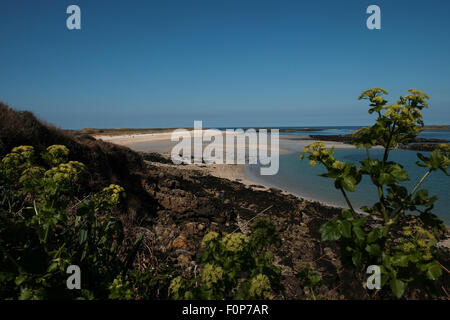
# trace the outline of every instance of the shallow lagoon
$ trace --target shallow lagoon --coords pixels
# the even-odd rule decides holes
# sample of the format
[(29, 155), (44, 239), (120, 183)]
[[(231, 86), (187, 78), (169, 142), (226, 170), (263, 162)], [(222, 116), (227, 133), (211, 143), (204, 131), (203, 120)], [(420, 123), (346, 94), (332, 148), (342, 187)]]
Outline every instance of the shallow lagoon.
[[(258, 165), (250, 165), (246, 166), (246, 173), (252, 179), (261, 183), (286, 191), (297, 194), (305, 198), (316, 200), (330, 204), (344, 207), (346, 204), (340, 192), (334, 188), (333, 180), (328, 178), (317, 176), (325, 171), (324, 167), (319, 165), (310, 168), (308, 160), (299, 161), (300, 152), (288, 153), (280, 156), (280, 169), (277, 175), (271, 176), (260, 176)], [(429, 194), (439, 196), (433, 212), (439, 216), (445, 223), (446, 225), (450, 225), (450, 179), (441, 171), (436, 171), (431, 174), (421, 187), (429, 190)], [(418, 160), (416, 151), (402, 150), (395, 150), (390, 153), (390, 160), (397, 162), (403, 165), (409, 174), (410, 180), (403, 183), (410, 191), (427, 170), (414, 164)], [(366, 205), (370, 205), (376, 202), (376, 197), (377, 193), (376, 189), (368, 177), (364, 177), (354, 193), (349, 193), (350, 198), (356, 209)], [(352, 162), (358, 161), (364, 159), (365, 155), (365, 150), (352, 149), (336, 149), (335, 154), (336, 158), (343, 161)], [(384, 149), (371, 149), (371, 158), (382, 158)], [(428, 152), (421, 152), (426, 155)]]

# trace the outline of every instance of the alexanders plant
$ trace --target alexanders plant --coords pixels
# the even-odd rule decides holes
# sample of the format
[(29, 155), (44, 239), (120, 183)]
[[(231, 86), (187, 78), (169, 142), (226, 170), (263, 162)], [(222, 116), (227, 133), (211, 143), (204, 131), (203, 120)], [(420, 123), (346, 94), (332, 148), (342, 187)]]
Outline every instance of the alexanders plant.
[[(59, 299), (82, 298), (88, 299), (119, 298), (130, 298), (134, 295), (131, 286), (124, 280), (140, 242), (141, 237), (122, 259), (120, 254), (124, 249), (124, 233), (121, 221), (111, 213), (124, 197), (124, 188), (113, 184), (96, 194), (84, 194), (82, 190), (87, 172), (85, 165), (76, 161), (69, 161), (69, 150), (63, 145), (55, 145), (48, 148), (39, 158), (32, 146), (21, 146), (15, 148), (0, 161), (0, 188), (1, 192), (0, 205), (0, 299)], [(77, 264), (82, 270), (82, 290), (70, 290), (66, 289), (67, 266)]]
[[(353, 144), (358, 148), (365, 149), (366, 158), (358, 164), (340, 161), (335, 158), (333, 149), (327, 150), (322, 142), (316, 142), (305, 147), (301, 159), (308, 158), (311, 165), (322, 164), (328, 171), (320, 176), (333, 179), (335, 188), (341, 191), (348, 207), (342, 210), (341, 216), (323, 224), (320, 229), (322, 241), (336, 241), (340, 243), (343, 261), (363, 273), (368, 265), (381, 265), (383, 289), (389, 286), (396, 298), (402, 297), (408, 287), (420, 286), (432, 295), (432, 282), (441, 276), (442, 271), (436, 259), (436, 236), (424, 228), (432, 230), (436, 233), (445, 229), (441, 221), (432, 212), (433, 206), (438, 197), (428, 195), (428, 190), (420, 188), (422, 184), (434, 171), (441, 171), (448, 176), (449, 156), (449, 145), (442, 145), (427, 156), (419, 153), (417, 165), (426, 168), (422, 178), (418, 181), (410, 191), (401, 183), (410, 179), (408, 174), (401, 164), (389, 160), (390, 151), (403, 144), (413, 141), (423, 125), (421, 110), (428, 107), (428, 96), (420, 90), (410, 89), (408, 94), (398, 100), (396, 104), (388, 105), (383, 96), (388, 92), (381, 88), (373, 88), (363, 92), (359, 98), (369, 100), (370, 104), (369, 113), (377, 116), (374, 125), (357, 130), (353, 136)], [(378, 201), (370, 206), (365, 206), (360, 209), (371, 215), (380, 217), (382, 223), (378, 225), (368, 225), (368, 216), (358, 214), (351, 202), (348, 192), (354, 192), (363, 177), (368, 177), (376, 188)], [(401, 230), (406, 213), (418, 212), (421, 223), (424, 227), (417, 225)], [(383, 157), (379, 159), (370, 155), (370, 149), (377, 145), (384, 147)]]
[(203, 253), (198, 262), (201, 266), (200, 276), (189, 279), (179, 276), (172, 280), (169, 288), (171, 297), (178, 300), (189, 299), (268, 299), (278, 293), (283, 288), (280, 282), (281, 272), (280, 268), (274, 265), (274, 255), (267, 249), (272, 245), (277, 247), (281, 245), (281, 240), (272, 223), (266, 218), (256, 218), (250, 229), (252, 235), (248, 236), (238, 232), (229, 234), (225, 233), (210, 232), (204, 236), (202, 241)]

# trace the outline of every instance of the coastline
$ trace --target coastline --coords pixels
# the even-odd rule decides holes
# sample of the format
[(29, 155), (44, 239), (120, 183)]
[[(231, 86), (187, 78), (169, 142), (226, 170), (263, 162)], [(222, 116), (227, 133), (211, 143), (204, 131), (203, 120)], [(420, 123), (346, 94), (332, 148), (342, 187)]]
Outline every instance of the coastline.
[[(274, 189), (279, 190), (282, 194), (294, 196), (300, 200), (305, 200), (318, 203), (324, 206), (329, 206), (338, 208), (342, 208), (339, 204), (312, 197), (308, 197), (291, 191), (283, 190), (277, 186), (267, 183), (249, 175), (244, 164), (189, 164), (176, 167), (184, 170), (192, 170), (197, 171), (217, 177), (240, 183), (254, 190), (260, 191)], [(127, 147), (135, 151), (143, 152), (157, 153), (169, 160), (172, 147), (178, 142), (171, 141), (171, 132), (158, 132), (156, 133), (142, 133), (118, 135), (104, 135), (98, 134), (92, 136), (97, 139)], [(302, 152), (306, 145), (321, 140), (314, 140), (306, 136), (280, 135), (280, 154), (284, 154), (298, 152)], [(356, 148), (352, 145), (336, 141), (323, 141), (326, 148), (347, 149), (353, 149)], [(162, 166), (175, 166), (172, 164), (164, 164), (151, 162), (153, 165)], [(247, 142), (246, 148), (258, 148), (258, 146), (249, 146)], [(224, 130), (222, 134), (227, 134)], [(364, 214), (362, 211), (357, 212)]]
[[(317, 206), (323, 210), (322, 214), (325, 219), (330, 211), (339, 212), (343, 207), (338, 204), (318, 199), (305, 196), (294, 192), (283, 190), (276, 186), (271, 185), (249, 176), (246, 172), (245, 165), (238, 165), (224, 164), (220, 165), (214, 164), (209, 165), (205, 164), (200, 164), (176, 165), (172, 163), (162, 163), (158, 161), (148, 161), (150, 165), (155, 166), (161, 169), (170, 170), (178, 170), (181, 172), (185, 172), (189, 175), (193, 174), (205, 177), (212, 177), (238, 184), (243, 186), (243, 188), (255, 193), (266, 192), (269, 194), (278, 194), (289, 199), (294, 199), (300, 203)], [(438, 246), (443, 248), (450, 249), (450, 237), (438, 241)], [(170, 161), (168, 155), (159, 154), (161, 158)], [(357, 214), (371, 216), (360, 210), (356, 210)], [(446, 225), (448, 234), (450, 231), (450, 226)], [(414, 215), (409, 217), (415, 219)], [(375, 221), (377, 219), (372, 217)]]
[[(338, 207), (324, 205), (316, 201), (309, 201), (301, 197), (284, 193), (274, 188), (267, 189), (245, 176), (245, 165), (174, 165), (167, 155), (162, 156), (158, 153), (138, 152), (118, 144), (96, 140), (89, 135), (74, 135), (41, 123), (30, 113), (20, 113), (7, 109), (9, 117), (3, 117), (2, 127), (6, 129), (0, 138), (0, 154), (5, 155), (18, 145), (30, 145), (41, 154), (51, 145), (65, 145), (70, 151), (70, 158), (85, 164), (89, 174), (85, 194), (98, 191), (110, 184), (118, 184), (126, 190), (126, 200), (117, 215), (124, 225), (127, 242), (131, 244), (141, 235), (143, 246), (139, 250), (137, 264), (145, 268), (162, 268), (191, 277), (196, 276), (198, 260), (202, 252), (201, 244), (204, 236), (210, 232), (231, 233), (238, 231), (246, 235), (249, 231), (248, 225), (256, 216), (263, 215), (269, 218), (282, 240), (279, 247), (271, 249), (274, 263), (280, 267), (282, 277), (280, 283), (286, 290), (274, 299), (307, 299), (308, 295), (303, 288), (304, 284), (298, 276), (306, 264), (311, 264), (323, 280), (320, 286), (315, 289), (315, 294), (326, 299), (340, 300), (345, 299), (364, 299), (367, 294), (357, 273), (345, 271), (338, 246), (321, 239), (320, 228), (324, 223), (339, 215), (341, 211)], [(449, 241), (448, 232), (440, 232), (439, 237), (440, 264), (450, 265), (448, 246)], [(148, 149), (168, 147), (161, 135), (156, 135), (154, 144), (145, 145), (145, 138), (139, 147)], [(313, 140), (287, 142), (284, 149), (298, 151)], [(404, 223), (414, 225), (421, 223), (416, 216), (407, 216)], [(368, 224), (373, 225), (380, 222), (380, 216), (369, 216)], [(25, 130), (18, 130), (11, 123), (25, 123)], [(405, 298), (417, 299), (417, 293), (413, 292)], [(379, 299), (393, 297), (388, 292)], [(165, 298), (158, 291), (155, 298)], [(443, 291), (438, 297), (447, 297)]]
[[(344, 208), (340, 204), (317, 197), (306, 196), (292, 191), (284, 190), (278, 186), (259, 179), (251, 175), (246, 169), (247, 165), (241, 164), (189, 164), (175, 167), (185, 170), (200, 172), (205, 175), (210, 175), (219, 178), (243, 184), (247, 188), (257, 191), (265, 191), (276, 190), (285, 195), (293, 196), (298, 199), (317, 203), (325, 207)], [(150, 133), (127, 135), (96, 135), (94, 138), (127, 147), (135, 151), (142, 152), (156, 152), (170, 161), (170, 152), (172, 148), (177, 142), (171, 142), (171, 132), (164, 132), (162, 133)], [(307, 136), (300, 136), (280, 135), (280, 154), (284, 154), (298, 152), (302, 152), (305, 145), (321, 140), (316, 140), (312, 139)], [(333, 141), (323, 141), (326, 148), (345, 149), (355, 149), (355, 146), (343, 142)], [(154, 165), (161, 166), (176, 166), (173, 164), (151, 163)], [(450, 248), (450, 239), (447, 239), (445, 246)], [(246, 144), (246, 149), (253, 147), (257, 149), (259, 147)], [(356, 210), (360, 214), (367, 214), (360, 210)], [(373, 148), (383, 148), (378, 145)], [(446, 228), (450, 228), (447, 224)], [(271, 150), (269, 145), (268, 150)]]

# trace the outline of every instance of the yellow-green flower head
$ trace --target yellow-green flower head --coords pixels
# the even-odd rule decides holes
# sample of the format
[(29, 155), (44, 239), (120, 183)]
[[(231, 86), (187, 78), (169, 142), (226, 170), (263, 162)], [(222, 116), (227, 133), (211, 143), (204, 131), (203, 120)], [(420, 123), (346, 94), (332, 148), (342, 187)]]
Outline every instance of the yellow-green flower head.
[(324, 146), (324, 142), (320, 141), (316, 141), (318, 142), (313, 143), (314, 147), (318, 149), (322, 149)]
[(433, 234), (423, 228), (419, 226), (414, 226), (414, 230), (419, 237), (426, 238), (432, 240), (436, 239), (435, 238)]
[(377, 104), (382, 104), (386, 101), (383, 97), (379, 96), (377, 96), (373, 98), (372, 97), (371, 101)]
[(346, 162), (342, 162), (337, 160), (333, 162), (332, 167), (333, 168), (335, 169), (342, 170), (344, 169), (346, 164), (344, 163)]
[(118, 185), (112, 184), (109, 186), (104, 188), (103, 191), (103, 192), (107, 193), (116, 194), (120, 194), (126, 191), (124, 190), (126, 189)]
[(410, 89), (408, 90), (411, 94), (412, 92), (412, 95), (408, 95), (404, 97), (408, 99), (409, 96), (418, 97), (425, 99), (429, 99), (429, 96), (422, 91), (420, 90), (414, 89)]
[(404, 227), (403, 230), (403, 232), (402, 232), (404, 236), (411, 236), (412, 234), (412, 228), (410, 227)]
[(427, 247), (427, 242), (425, 240), (421, 239), (417, 240), (417, 243), (419, 247)]
[(20, 176), (19, 182), (23, 184), (28, 182), (42, 178), (43, 174), (44, 176), (45, 171), (43, 168), (36, 166), (34, 166), (27, 169), (23, 172), (21, 178)]
[(86, 169), (85, 165), (83, 163), (76, 161), (70, 161), (69, 163), (68, 161), (68, 166), (71, 170), (75, 170), (77, 172), (84, 172)]
[(23, 157), (18, 153), (8, 153), (2, 160), (2, 164), (9, 168), (22, 166), (23, 161)]
[(310, 160), (309, 163), (310, 166), (315, 167), (317, 163), (316, 160)]
[(211, 288), (216, 284), (220, 282), (223, 278), (223, 273), (224, 275), (223, 269), (219, 266), (215, 266), (211, 264), (206, 264), (202, 271), (202, 280), (206, 287), (210, 289)]
[(201, 244), (203, 248), (207, 247), (211, 241), (215, 240), (220, 235), (216, 232), (208, 232), (204, 237)]
[(30, 176), (38, 175), (42, 174), (44, 171), (44, 169), (40, 167), (36, 166), (34, 166), (25, 170), (24, 173), (25, 174), (32, 175)]
[(251, 281), (249, 290), (249, 294), (254, 297), (261, 297), (266, 298), (270, 295), (271, 289), (270, 282), (267, 276), (262, 274), (258, 274), (258, 275), (254, 277)]
[(177, 294), (179, 293), (179, 291), (183, 284), (183, 278), (180, 276), (176, 276), (171, 282), (169, 288), (170, 292)]
[(85, 171), (85, 167), (82, 163), (75, 161), (71, 161), (68, 163), (64, 163), (50, 169), (45, 173), (46, 177), (57, 183), (60, 183), (66, 181), (70, 181), (77, 182)]
[(406, 243), (403, 243), (402, 247), (403, 251), (408, 252), (412, 251), (413, 249), (414, 251), (415, 245), (413, 243), (409, 242), (404, 242)]
[(50, 146), (46, 149), (48, 153), (55, 155), (62, 155), (67, 156), (69, 155), (69, 151), (67, 147), (63, 145), (53, 145), (51, 146)]
[(53, 165), (59, 165), (59, 164), (67, 162), (68, 158), (69, 152), (68, 148), (63, 145), (51, 145), (53, 146), (49, 146), (46, 150), (46, 153), (43, 154), (43, 158), (48, 162)]
[(246, 243), (250, 242), (249, 241), (248, 237), (241, 233), (236, 233), (234, 234), (228, 235), (222, 238), (222, 243), (227, 251), (234, 252), (239, 252), (243, 250)]
[(320, 156), (323, 155), (329, 155), (328, 150), (324, 149), (324, 143), (320, 141), (319, 141), (312, 143), (304, 147), (304, 151), (303, 152), (300, 156), (300, 160), (303, 160), (308, 153), (310, 153), (310, 155), (309, 159), (312, 160), (320, 160)]
[(31, 146), (19, 146), (12, 149), (12, 153), (15, 153), (19, 154), (25, 158), (23, 159), (27, 159), (27, 160), (32, 158), (34, 154), (34, 148)]
[(448, 144), (440, 144), (439, 146), (439, 150), (440, 149), (445, 152), (450, 152), (450, 145)]
[(120, 198), (124, 196), (125, 196), (125, 189), (119, 185), (111, 184), (111, 185), (103, 189), (102, 194), (103, 199), (107, 201), (112, 205), (116, 205), (120, 202)]
[(388, 94), (388, 92), (384, 89), (375, 87), (364, 91), (359, 97), (358, 99), (360, 100), (363, 99), (370, 99), (371, 101), (378, 96), (384, 94)]

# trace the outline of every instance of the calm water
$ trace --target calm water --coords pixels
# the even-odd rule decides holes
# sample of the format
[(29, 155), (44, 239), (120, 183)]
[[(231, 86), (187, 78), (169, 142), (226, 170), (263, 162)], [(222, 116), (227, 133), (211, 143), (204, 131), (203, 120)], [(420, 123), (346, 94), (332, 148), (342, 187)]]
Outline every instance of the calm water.
[[(299, 161), (300, 152), (288, 153), (280, 156), (280, 169), (277, 175), (273, 176), (260, 176), (258, 166), (254, 165), (246, 166), (246, 171), (250, 178), (270, 186), (293, 193), (297, 194), (303, 197), (320, 201), (339, 206), (345, 206), (345, 203), (340, 192), (334, 188), (332, 179), (321, 177), (317, 175), (326, 172), (324, 168), (318, 165), (315, 167), (310, 167), (307, 160)], [(438, 196), (438, 200), (435, 204), (434, 213), (438, 215), (447, 225), (450, 225), (450, 179), (443, 172), (439, 171), (431, 174), (421, 187), (429, 190), (429, 194)], [(407, 150), (393, 150), (390, 155), (391, 160), (401, 163), (408, 172), (411, 179), (403, 184), (410, 190), (414, 187), (415, 183), (420, 179), (425, 172), (427, 168), (418, 167), (415, 163), (417, 160), (416, 152)], [(354, 205), (359, 208), (365, 205), (370, 205), (376, 202), (376, 189), (371, 183), (369, 178), (364, 177), (354, 193), (348, 193)], [(356, 149), (336, 149), (335, 154), (336, 158), (344, 161), (351, 162), (362, 160), (365, 156), (365, 151)], [(382, 158), (383, 149), (373, 149), (371, 152), (371, 157), (375, 157)], [(442, 138), (448, 138), (449, 133), (447, 130), (447, 136)], [(424, 154), (430, 154), (426, 152), (421, 152)]]
[[(280, 135), (336, 135), (351, 134), (356, 130), (360, 128), (361, 127), (349, 126), (343, 126), (339, 127), (310, 127), (312, 128), (319, 129), (323, 129), (319, 131), (306, 131), (300, 130), (292, 132), (280, 132)], [(285, 129), (296, 129), (294, 128), (282, 128)]]
[[(280, 132), (280, 135), (333, 135), (352, 134), (353, 132), (362, 127), (356, 126), (341, 126), (339, 127), (312, 127), (310, 128), (323, 129), (320, 131), (304, 131), (300, 130), (292, 132)], [(450, 140), (450, 130), (425, 130), (417, 135), (422, 138), (426, 138), (441, 139)], [(284, 128), (287, 129), (296, 129), (294, 128)]]
[(426, 138), (441, 139), (450, 140), (450, 131), (448, 130), (428, 130), (421, 132), (418, 136), (422, 138)]
[[(259, 166), (246, 166), (247, 175), (255, 181), (308, 198), (340, 206), (346, 206), (341, 193), (334, 188), (332, 180), (317, 175), (326, 171), (321, 166), (310, 167), (307, 160), (299, 161), (301, 147), (312, 142), (304, 140), (291, 139), (281, 142), (280, 146), (292, 152), (280, 155), (280, 170), (276, 176), (259, 176)], [(434, 211), (450, 227), (450, 179), (440, 171), (432, 174), (421, 187), (428, 189), (431, 195), (438, 195), (438, 200), (435, 205)], [(410, 191), (426, 170), (415, 165), (417, 152), (406, 150), (393, 150), (391, 154), (391, 160), (401, 163), (408, 172), (411, 180), (404, 184)], [(357, 191), (349, 194), (352, 201), (356, 207), (371, 205), (376, 202), (376, 189), (365, 176), (358, 186)], [(289, 135), (300, 136), (330, 134), (349, 134), (359, 127), (316, 127), (326, 129), (322, 131), (300, 131), (285, 133), (279, 135)], [(141, 151), (169, 152), (177, 142), (157, 141), (150, 143), (141, 143), (129, 147)], [(365, 151), (354, 149), (335, 149), (337, 159), (356, 162), (365, 158)], [(428, 130), (419, 134), (420, 137), (450, 140), (450, 130)], [(380, 149), (373, 149), (370, 156), (381, 158), (384, 151)]]

